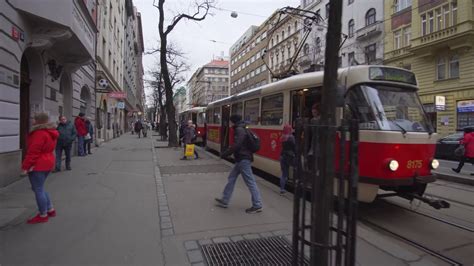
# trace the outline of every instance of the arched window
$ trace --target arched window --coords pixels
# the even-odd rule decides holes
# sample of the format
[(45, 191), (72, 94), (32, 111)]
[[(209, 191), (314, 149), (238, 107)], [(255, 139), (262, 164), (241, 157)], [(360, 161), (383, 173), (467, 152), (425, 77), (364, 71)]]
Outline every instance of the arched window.
[(285, 38), (285, 31), (282, 31), (282, 42)]
[(349, 38), (353, 37), (354, 33), (354, 31), (355, 23), (353, 19), (351, 19), (348, 23), (348, 36)]
[(291, 32), (291, 27), (289, 24), (287, 31), (288, 29), (288, 33), (290, 36)]
[(366, 14), (366, 26), (373, 24), (376, 22), (376, 10), (373, 8), (372, 8), (368, 10)]
[(272, 39), (271, 41), (271, 45), (273, 48), (274, 44), (274, 39)]
[(309, 45), (307, 42), (304, 46), (304, 47), (303, 51), (304, 55), (308, 55), (309, 53)]
[(321, 41), (320, 37), (317, 37), (316, 40), (316, 48), (318, 52), (320, 51), (321, 47)]
[(279, 35), (277, 33), (276, 40), (277, 45), (279, 42)]

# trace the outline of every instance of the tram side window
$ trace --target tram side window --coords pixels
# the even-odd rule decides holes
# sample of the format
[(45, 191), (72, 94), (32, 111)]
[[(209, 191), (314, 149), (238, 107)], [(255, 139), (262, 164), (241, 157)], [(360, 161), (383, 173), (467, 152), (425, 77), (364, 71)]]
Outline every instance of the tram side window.
[(249, 124), (255, 125), (258, 124), (260, 102), (258, 98), (257, 99), (249, 100), (245, 102), (244, 115), (244, 121)]
[(221, 122), (221, 118), (220, 107), (216, 107), (215, 109), (214, 107), (213, 120), (214, 124), (220, 124)]
[(276, 95), (268, 96), (262, 98), (261, 125), (281, 125), (283, 122), (283, 94), (280, 93)]
[(232, 104), (232, 108), (231, 112), (232, 116), (233, 114), (237, 114), (242, 115), (243, 107), (243, 103), (241, 102), (237, 103)]
[(205, 123), (205, 114), (204, 112), (200, 112), (199, 114), (198, 112), (197, 123), (197, 124), (201, 125)]
[(208, 109), (207, 111), (206, 109), (206, 116), (207, 122), (208, 124), (212, 124), (214, 123), (213, 120), (213, 111), (212, 109)]

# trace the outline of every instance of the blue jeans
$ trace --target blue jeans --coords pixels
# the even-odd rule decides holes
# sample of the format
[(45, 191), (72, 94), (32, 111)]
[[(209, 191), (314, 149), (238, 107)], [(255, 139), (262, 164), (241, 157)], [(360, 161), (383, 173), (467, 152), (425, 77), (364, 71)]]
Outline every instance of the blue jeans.
[(70, 167), (71, 157), (71, 151), (72, 145), (71, 143), (69, 144), (57, 144), (56, 149), (56, 162), (55, 169), (60, 171), (61, 167), (62, 151), (64, 150), (66, 158), (65, 160), (66, 166), (68, 169)]
[(281, 156), (280, 159), (280, 164), (282, 175), (280, 179), (280, 191), (285, 191), (286, 182), (287, 182), (289, 175), (289, 168), (291, 165), (291, 163), (287, 157), (283, 156)]
[(49, 173), (48, 171), (33, 171), (28, 173), (28, 174), (32, 189), (35, 194), (35, 196), (38, 208), (40, 214), (44, 215), (46, 214), (48, 210), (52, 209), (52, 205), (50, 200), (49, 195), (44, 189), (44, 184)]
[(78, 136), (78, 154), (79, 156), (83, 156), (85, 155), (84, 146), (84, 136)]
[(224, 189), (223, 194), (222, 201), (226, 204), (228, 204), (232, 195), (238, 175), (241, 174), (251, 194), (252, 207), (257, 208), (261, 208), (262, 206), (261, 195), (256, 183), (256, 181), (251, 168), (251, 160), (243, 160), (239, 162), (236, 162), (228, 177), (228, 182)]

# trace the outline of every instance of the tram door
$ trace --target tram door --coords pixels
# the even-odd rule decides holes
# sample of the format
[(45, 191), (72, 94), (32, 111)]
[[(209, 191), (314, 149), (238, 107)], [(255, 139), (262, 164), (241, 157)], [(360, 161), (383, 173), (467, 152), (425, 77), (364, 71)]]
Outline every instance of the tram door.
[(297, 119), (301, 119), (309, 121), (311, 119), (315, 117), (316, 113), (312, 109), (319, 109), (319, 105), (321, 100), (321, 88), (312, 88), (310, 89), (304, 89), (291, 92), (291, 123), (294, 129), (295, 128)]
[(197, 126), (197, 113), (191, 113), (191, 119), (193, 122), (193, 124)]
[(229, 105), (226, 105), (222, 106), (222, 115), (221, 134), (221, 154), (229, 147), (229, 143), (230, 125), (230, 107)]

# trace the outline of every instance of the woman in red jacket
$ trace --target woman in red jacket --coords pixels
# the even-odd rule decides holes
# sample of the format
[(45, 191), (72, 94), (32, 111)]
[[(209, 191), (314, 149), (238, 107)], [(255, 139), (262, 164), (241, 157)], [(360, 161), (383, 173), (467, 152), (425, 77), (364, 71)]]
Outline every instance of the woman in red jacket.
[[(465, 128), (464, 130), (464, 134), (463, 138), (460, 142), (461, 145), (464, 145), (465, 151), (464, 155), (461, 159), (457, 168), (452, 168), (453, 172), (459, 173), (464, 165), (465, 162), (469, 162), (473, 164), (474, 164), (474, 133), (472, 128)], [(471, 175), (474, 175), (474, 173), (471, 173)]]
[(22, 169), (24, 174), (28, 174), (32, 189), (34, 191), (39, 212), (36, 216), (28, 220), (29, 224), (43, 223), (48, 221), (48, 216), (53, 217), (57, 214), (53, 207), (48, 194), (44, 189), (44, 184), (48, 175), (55, 166), (55, 158), (54, 154), (55, 148), (59, 134), (54, 124), (49, 122), (49, 118), (47, 114), (43, 113), (35, 114), (31, 132), (28, 136), (27, 143), (28, 143), (26, 156), (22, 164)]

